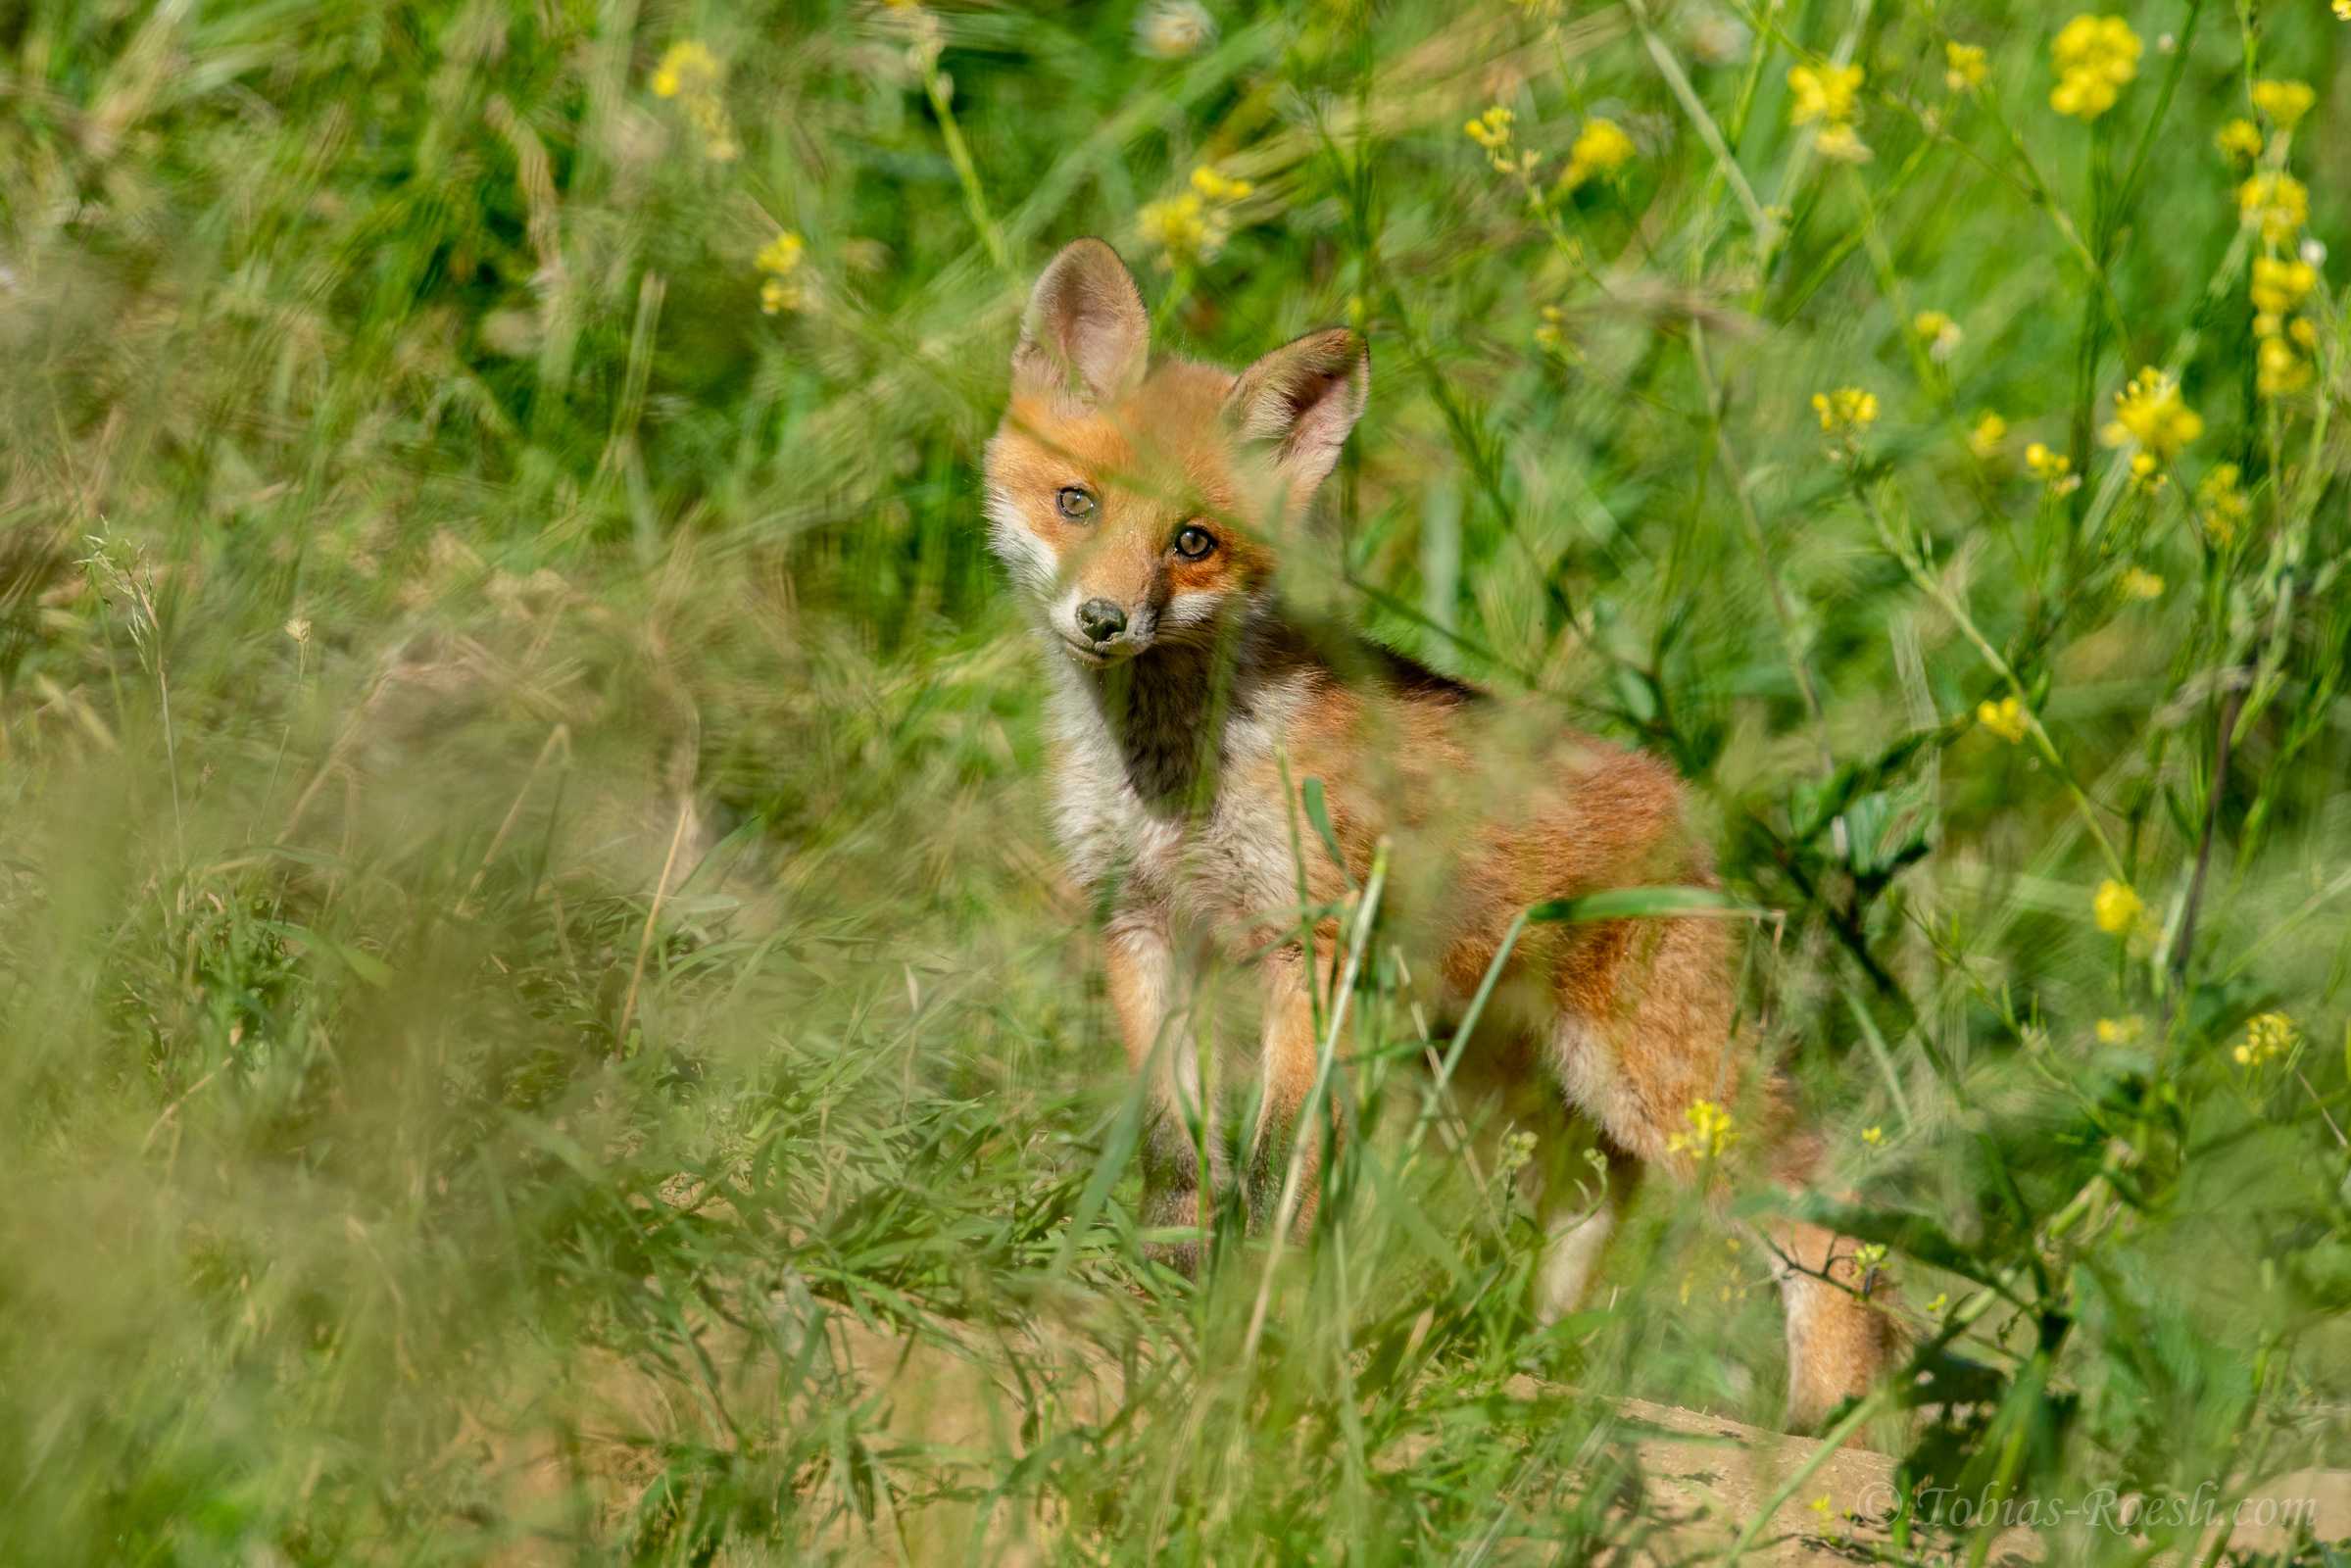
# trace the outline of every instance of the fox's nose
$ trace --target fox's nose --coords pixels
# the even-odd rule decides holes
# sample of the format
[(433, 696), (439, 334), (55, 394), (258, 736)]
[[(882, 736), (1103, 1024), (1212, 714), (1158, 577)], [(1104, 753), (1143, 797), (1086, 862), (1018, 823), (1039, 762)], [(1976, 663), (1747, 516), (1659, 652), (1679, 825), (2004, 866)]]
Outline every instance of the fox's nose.
[(1106, 643), (1124, 631), (1127, 625), (1127, 615), (1118, 606), (1104, 599), (1097, 598), (1086, 601), (1077, 609), (1076, 617), (1080, 630), (1092, 641), (1098, 644)]

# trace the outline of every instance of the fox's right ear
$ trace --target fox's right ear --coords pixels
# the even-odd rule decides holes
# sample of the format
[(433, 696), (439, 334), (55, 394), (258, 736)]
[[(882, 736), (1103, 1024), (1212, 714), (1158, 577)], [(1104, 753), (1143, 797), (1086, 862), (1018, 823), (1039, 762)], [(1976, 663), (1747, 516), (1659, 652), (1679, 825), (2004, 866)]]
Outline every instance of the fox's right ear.
[(1017, 395), (1050, 395), (1075, 389), (1098, 406), (1114, 403), (1140, 383), (1149, 360), (1149, 318), (1136, 281), (1112, 248), (1099, 239), (1081, 238), (1064, 247), (1048, 266), (1035, 285), (1012, 360), (1013, 392)]

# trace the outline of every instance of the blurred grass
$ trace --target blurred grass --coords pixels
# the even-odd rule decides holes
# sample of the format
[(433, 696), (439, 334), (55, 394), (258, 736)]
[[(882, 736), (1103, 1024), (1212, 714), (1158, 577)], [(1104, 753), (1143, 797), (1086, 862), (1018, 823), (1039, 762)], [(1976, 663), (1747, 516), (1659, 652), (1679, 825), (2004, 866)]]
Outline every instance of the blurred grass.
[[(2346, 28), (2317, 4), (2128, 7), (2146, 49), (2115, 109), (2086, 126), (2051, 111), (2053, 13), (2006, 5), (1034, 7), (34, 3), (0, 10), (0, 1157), (15, 1187), (0, 1220), (0, 1553), (13, 1563), (1592, 1559), (1634, 1528), (1618, 1504), (1629, 1430), (1575, 1386), (1775, 1419), (1780, 1328), (1762, 1258), (1702, 1200), (1648, 1193), (1598, 1308), (1546, 1331), (1528, 1315), (1532, 1223), (1488, 1154), (1396, 1168), (1396, 1139), (1352, 1144), (1254, 1358), (1239, 1354), (1262, 1254), (1235, 1246), (1199, 1289), (1145, 1265), (1131, 1211), (1133, 1123), (1079, 892), (1062, 883), (1042, 826), (1034, 658), (984, 551), (975, 478), (1026, 276), (1064, 239), (1105, 234), (1143, 272), (1163, 342), (1233, 363), (1332, 319), (1369, 331), (1376, 385), (1318, 551), (1292, 563), (1288, 590), (1433, 662), (1668, 757), (1691, 777), (1732, 885), (1788, 917), (1749, 959), (1755, 1004), (1830, 1139), (1849, 1231), (1886, 1244), (1915, 1326), (1957, 1356), (1879, 1437), (1911, 1445), (1910, 1479), (2036, 1494), (2236, 1488), (2300, 1463), (2346, 1463), (2347, 765), (2343, 296), (2320, 264), (2299, 390), (2263, 394), (2249, 262), (2347, 240)], [(1412, 956), (1374, 945), (1349, 1093), (1365, 1127), (1419, 1114)], [(2308, 185), (2308, 223), (2245, 230), (2219, 131), (2267, 77), (2315, 83), (2316, 107), (2264, 156)], [(2169, 368), (2205, 425), (2147, 492), (2097, 437), (2127, 377)], [(1832, 162), (1790, 119), (1789, 69), (1855, 62), (1863, 165)], [(1255, 188), (1201, 208), (1229, 236), (1160, 260), (1169, 208), (1203, 164)], [(1620, 124), (1637, 156), (1566, 191), (1556, 176), (1592, 118)], [(977, 1370), (919, 1394), (879, 1392), (909, 1340)], [(1461, 132), (1500, 104), (1542, 200)], [(1854, 386), (1881, 411), (1851, 441), (1823, 433), (1811, 396)], [(2100, 932), (2091, 898), (2107, 878), (2138, 890), (2149, 931)], [(2290, 1054), (2236, 1059), (2264, 1011), (2293, 1020)], [(2062, 1560), (2122, 1561), (2129, 1540), (2051, 1532)], [(1975, 716), (2008, 696), (2046, 729), (2016, 745)], [(1981, 89), (1948, 85), (1946, 42), (1986, 50)], [(2028, 442), (2067, 458), (2078, 490), (2026, 471)]]

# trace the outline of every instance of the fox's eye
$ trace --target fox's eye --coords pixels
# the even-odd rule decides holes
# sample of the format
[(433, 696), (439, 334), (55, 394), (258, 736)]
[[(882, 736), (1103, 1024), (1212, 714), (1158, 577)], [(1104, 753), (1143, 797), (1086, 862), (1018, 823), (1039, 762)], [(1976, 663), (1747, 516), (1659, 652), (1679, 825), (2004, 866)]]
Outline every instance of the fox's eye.
[(1098, 504), (1094, 496), (1082, 487), (1070, 486), (1059, 489), (1056, 499), (1058, 511), (1065, 517), (1076, 520), (1090, 519), (1098, 510)]
[(1187, 525), (1176, 536), (1174, 547), (1177, 553), (1186, 560), (1197, 561), (1203, 559), (1216, 547), (1216, 541), (1213, 535), (1198, 525)]

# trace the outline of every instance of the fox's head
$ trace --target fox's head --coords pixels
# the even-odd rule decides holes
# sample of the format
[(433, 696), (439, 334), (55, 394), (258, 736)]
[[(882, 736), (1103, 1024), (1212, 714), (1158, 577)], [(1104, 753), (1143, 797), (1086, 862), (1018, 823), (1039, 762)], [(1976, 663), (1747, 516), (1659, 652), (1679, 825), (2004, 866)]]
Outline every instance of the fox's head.
[(1037, 282), (1013, 356), (1009, 406), (986, 455), (987, 504), (993, 545), (1052, 634), (1075, 661), (1100, 668), (1162, 643), (1207, 641), (1225, 615), (1270, 584), (1274, 544), (1304, 512), (1364, 408), (1370, 368), (1362, 339), (1345, 328), (1316, 332), (1273, 351), (1240, 373), (1172, 358), (1151, 364), (1148, 318), (1135, 280), (1107, 244), (1083, 238), (1062, 249)]

